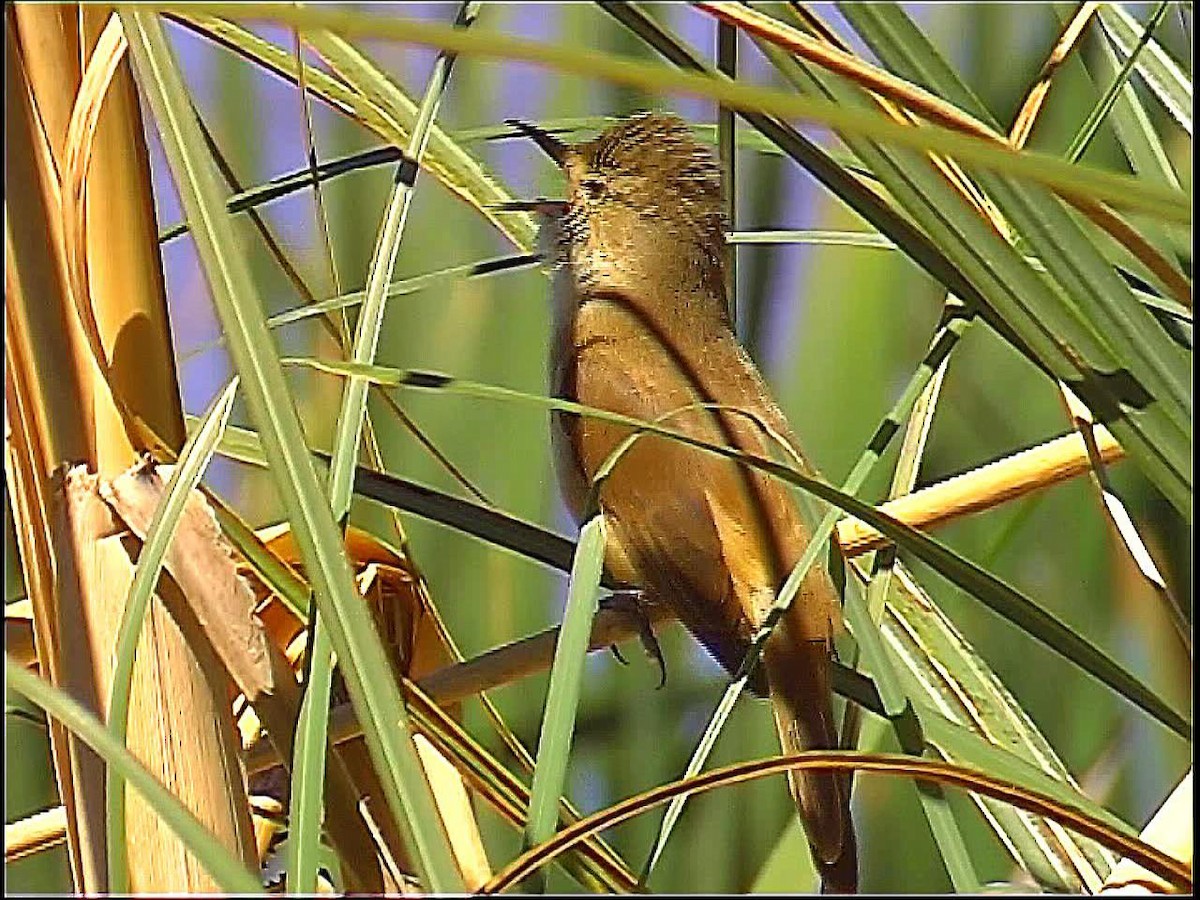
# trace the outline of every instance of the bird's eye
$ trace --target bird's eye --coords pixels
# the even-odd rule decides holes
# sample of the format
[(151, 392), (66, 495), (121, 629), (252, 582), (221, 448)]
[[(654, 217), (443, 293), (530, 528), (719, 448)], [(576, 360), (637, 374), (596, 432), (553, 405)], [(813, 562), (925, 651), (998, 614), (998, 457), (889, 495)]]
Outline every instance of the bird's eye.
[(597, 199), (604, 196), (606, 188), (606, 183), (605, 179), (599, 176), (587, 176), (582, 179), (580, 184), (585, 193), (592, 199)]

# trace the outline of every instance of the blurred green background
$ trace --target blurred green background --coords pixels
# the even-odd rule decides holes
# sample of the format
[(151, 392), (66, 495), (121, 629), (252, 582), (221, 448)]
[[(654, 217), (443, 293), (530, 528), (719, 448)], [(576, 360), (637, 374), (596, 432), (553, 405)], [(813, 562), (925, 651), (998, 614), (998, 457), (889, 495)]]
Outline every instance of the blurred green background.
[[(746, 246), (738, 251), (738, 325), (815, 466), (832, 482), (842, 479), (925, 352), (945, 292), (903, 256), (877, 248)], [(1099, 644), (1177, 707), (1190, 708), (1191, 667), (1155, 597), (1107, 526), (1094, 485), (1080, 479), (944, 528), (938, 537), (1015, 586)], [(1191, 748), (923, 567), (913, 566), (922, 583), (1002, 678), (1090, 794), (1139, 828), (1188, 767)], [(634, 649), (626, 668), (604, 653), (589, 661), (570, 778), (571, 797), (585, 813), (679, 776), (723, 688), (722, 674), (680, 630), (665, 635), (668, 685), (658, 692), (655, 666)], [(378, 358), (385, 365), (431, 369), (544, 394), (549, 317), (546, 277), (530, 271), (441, 285), (391, 302)], [(977, 326), (953, 355), (918, 484), (929, 484), (1069, 430), (1056, 388), (983, 326)], [(781, 779), (770, 779), (693, 799), (651, 885), (658, 890), (722, 892), (801, 889), (812, 877)], [(461, 648), (469, 656), (558, 622), (566, 577), (419, 518), (405, 517), (412, 552)], [(573, 536), (551, 470), (545, 414), (527, 407), (413, 392), (398, 399), (438, 446), (502, 509)], [(294, 89), (173, 26), (170, 33), (198, 108), (245, 186), (305, 165), (300, 101)], [(505, 119), (621, 115), (645, 108), (674, 109), (693, 121), (713, 122), (717, 111), (704, 100), (640, 94), (524, 65), (459, 59), (437, 121), (448, 131), (498, 125)], [(1058, 21), (1050, 5), (911, 5), (907, 7), (1002, 123), (1009, 123), (1057, 36)], [(950, 888), (910, 783), (870, 776), (857, 779), (854, 806), (865, 891), (941, 892)], [(789, 160), (744, 150), (737, 157), (738, 228), (862, 229), (867, 227)], [(514, 251), (481, 217), (427, 176), (418, 183), (395, 275), (409, 277)], [(486, 4), (477, 26), (520, 36), (660, 60), (592, 4)], [(379, 168), (335, 180), (323, 191), (342, 290), (361, 289), (390, 186), (391, 169)], [(1130, 464), (1117, 464), (1113, 480), (1178, 598), (1191, 609), (1190, 530)], [(193, 247), (181, 239), (163, 250), (178, 356), (219, 333)], [(316, 295), (333, 295), (311, 195), (299, 193), (262, 210)], [(1074, 57), (1056, 81), (1030, 146), (1061, 154), (1089, 110), (1096, 90)], [(553, 196), (562, 188), (550, 163), (524, 141), (469, 144), (517, 196)], [(447, 491), (463, 492), (380, 404), (371, 408), (389, 470)], [(778, 752), (767, 705), (746, 699), (728, 724), (710, 765)], [(283, 515), (265, 474), (219, 461), (207, 477), (257, 527)], [(292, 370), (298, 405), (314, 446), (329, 447), (341, 384), (336, 378)], [(954, 800), (981, 876), (988, 881), (1014, 878), (1014, 865), (972, 803)], [(494, 692), (496, 702), (525, 745), (534, 747), (547, 679), (536, 677)], [(188, 360), (180, 371), (188, 412), (200, 413), (231, 372), (218, 350)], [(420, 97), (434, 57), (431, 51), (367, 42), (365, 48), (415, 97)], [(376, 144), (375, 137), (314, 103), (318, 155), (324, 160)], [(247, 222), (241, 222), (271, 314), (301, 302)], [(661, 5), (655, 13), (706, 54), (716, 46), (712, 19), (683, 5)], [(636, 870), (649, 851), (657, 812), (606, 834)], [(331, 344), (318, 328), (303, 324), (278, 333), (282, 352), (331, 354)], [(486, 810), (481, 814), (493, 866), (518, 852), (520, 837)], [(157, 202), (164, 227), (181, 216), (155, 135), (151, 135)], [(370, 13), (451, 22), (456, 4), (372, 4)], [(1190, 189), (1190, 141), (1165, 117), (1156, 123)], [(1157, 36), (1178, 60), (1191, 59), (1178, 15), (1169, 16)], [(1108, 130), (1102, 129), (1086, 161), (1119, 169), (1125, 164)], [(740, 42), (740, 72), (760, 82), (776, 80), (752, 44)], [(470, 703), (465, 723), (491, 750), (499, 749), (477, 704)], [(892, 735), (869, 718), (864, 746), (896, 750)], [(386, 534), (387, 515), (360, 502), (355, 521)], [(863, 495), (877, 501), (891, 473), (885, 464)], [(818, 3), (815, 10), (849, 37), (836, 11)], [(291, 48), (290, 33), (258, 27), (257, 32)], [(575, 890), (574, 882), (555, 871), (550, 889)], [(819, 128), (804, 133), (832, 144)]]

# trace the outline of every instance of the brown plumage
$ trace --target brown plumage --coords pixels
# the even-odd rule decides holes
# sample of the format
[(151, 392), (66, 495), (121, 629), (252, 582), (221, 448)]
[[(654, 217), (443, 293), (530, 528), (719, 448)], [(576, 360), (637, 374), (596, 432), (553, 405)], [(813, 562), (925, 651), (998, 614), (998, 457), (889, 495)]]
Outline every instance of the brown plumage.
[[(656, 420), (700, 438), (772, 459), (779, 454), (771, 432), (795, 446), (788, 424), (730, 326), (724, 293), (723, 209), (719, 173), (710, 155), (677, 117), (648, 113), (611, 128), (593, 141), (572, 147), (553, 147), (568, 178), (569, 198), (563, 214), (546, 220), (541, 247), (553, 265), (555, 320), (549, 374), (554, 395), (646, 420)], [(612, 575), (671, 605), (684, 625), (731, 672), (737, 671), (755, 631), (809, 539), (786, 485), (724, 458), (659, 437), (643, 435), (621, 461), (599, 493), (610, 536), (606, 564)], [(750, 687), (770, 696), (784, 751), (837, 746), (830, 704), (829, 655), (841, 614), (827, 573), (814, 568), (765, 650)], [(853, 892), (857, 878), (854, 836), (843, 778), (829, 773), (794, 773), (790, 784), (827, 891)], [(568, 505), (581, 516), (593, 474), (631, 430), (593, 419), (554, 413), (551, 422), (559, 477)], [(715, 403), (738, 408), (749, 415), (694, 406)]]

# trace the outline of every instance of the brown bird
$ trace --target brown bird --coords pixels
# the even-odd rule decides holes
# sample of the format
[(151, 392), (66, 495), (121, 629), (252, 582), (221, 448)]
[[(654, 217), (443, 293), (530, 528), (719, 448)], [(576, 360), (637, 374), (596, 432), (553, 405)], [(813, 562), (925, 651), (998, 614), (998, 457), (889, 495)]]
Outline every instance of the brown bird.
[[(795, 449), (788, 423), (731, 327), (725, 295), (724, 207), (718, 167), (682, 121), (672, 115), (642, 114), (610, 128), (591, 142), (570, 146), (529, 125), (514, 123), (555, 159), (567, 176), (568, 200), (542, 204), (541, 249), (553, 271), (554, 324), (550, 356), (551, 389), (555, 396), (679, 429), (694, 437), (773, 459), (779, 437)], [(598, 497), (608, 528), (606, 567), (612, 576), (672, 608), (680, 620), (731, 674), (737, 671), (761, 622), (809, 539), (787, 485), (727, 459), (662, 437), (642, 435), (604, 483)], [(837, 748), (828, 674), (833, 635), (842, 620), (833, 585), (824, 570), (814, 569), (767, 645), (749, 686), (760, 695), (769, 693), (783, 751)], [(846, 781), (836, 773), (791, 772), (789, 783), (827, 892), (854, 893), (857, 882), (856, 852)], [(574, 516), (582, 517), (593, 475), (632, 430), (591, 418), (555, 412), (551, 424), (559, 482)]]

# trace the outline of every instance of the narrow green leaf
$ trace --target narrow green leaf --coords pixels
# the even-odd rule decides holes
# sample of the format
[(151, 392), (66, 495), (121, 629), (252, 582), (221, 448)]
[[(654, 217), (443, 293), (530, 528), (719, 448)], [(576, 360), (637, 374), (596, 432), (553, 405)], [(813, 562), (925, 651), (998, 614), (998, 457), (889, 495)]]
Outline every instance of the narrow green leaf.
[[(376, 241), (373, 257), (369, 266), (366, 292), (357, 322), (352, 354), (353, 362), (370, 365), (374, 360), (386, 310), (387, 290), (399, 251), (412, 199), (417, 169), (400, 164), (397, 169), (392, 191)], [(330, 473), (330, 500), (335, 518), (340, 521), (349, 514), (352, 492), (353, 474), (365, 417), (368, 382), (352, 376), (346, 383), (336, 428)], [(432, 126), (454, 63), (454, 54), (442, 53), (435, 64), (413, 126), (406, 150), (406, 157), (419, 165), (426, 148)], [(468, 2), (461, 5), (457, 24), (465, 29), (474, 21), (479, 11), (479, 2)]]
[(1145, 31), (1112, 81), (1077, 133), (1065, 155), (1069, 161), (1077, 162), (1105, 119), (1112, 110), (1125, 87), (1139, 56), (1150, 40), (1153, 31), (1166, 15), (1170, 0), (1161, 0), (1152, 14)]
[(731, 448), (708, 443), (669, 428), (568, 401), (529, 394), (507, 388), (458, 379), (437, 373), (288, 357), (284, 364), (301, 365), (339, 375), (356, 374), (383, 385), (447, 392), (517, 402), (585, 416), (669, 438), (735, 460), (799, 487), (870, 525), (992, 609), (1129, 700), (1170, 729), (1185, 737), (1190, 733), (1189, 720), (1162, 701), (1140, 681), (1101, 650), (1018, 591), (939, 541), (906, 525), (833, 486), (774, 461), (763, 459)]
[[(310, 671), (294, 755), (291, 823), (293, 831), (290, 847), (294, 869), (289, 869), (287, 882), (290, 893), (316, 890), (327, 740), (328, 713), (334, 662), (329, 630), (318, 615), (311, 624)], [(385, 314), (389, 286), (412, 200), (417, 168), (401, 162), (397, 167), (392, 190), (369, 267), (365, 295), (358, 319), (351, 357), (356, 363), (373, 363)], [(329, 476), (330, 505), (335, 519), (344, 523), (350, 512), (354, 475), (367, 409), (368, 382), (351, 377), (344, 386), (341, 408), (337, 419)], [(435, 64), (405, 151), (405, 159), (420, 163), (455, 57), (442, 53)], [(459, 24), (467, 27), (478, 13), (479, 3), (465, 3), (460, 7)]]
[(606, 533), (603, 514), (597, 514), (583, 526), (571, 571), (567, 602), (553, 663), (531, 787), (529, 817), (525, 832), (525, 846), (541, 844), (553, 834), (558, 820), (560, 798), (563, 794), (592, 623), (598, 604), (598, 594), (605, 553)]
[[(696, 775), (704, 765), (754, 666), (770, 632), (793, 601), (806, 576), (830, 538), (840, 516), (837, 508), (830, 508), (813, 531), (807, 546), (783, 584), (768, 616), (756, 636), (739, 672), (728, 686), (688, 763), (684, 777)], [(903, 421), (919, 401), (920, 396), (972, 321), (958, 303), (949, 311), (931, 343), (930, 350), (889, 412), (879, 426), (845, 480), (843, 490), (851, 495), (861, 489)], [(686, 795), (672, 799), (665, 812), (653, 847), (644, 867), (642, 881), (647, 882), (661, 855), (686, 802)], [(965, 886), (978, 880), (959, 862), (965, 853), (954, 853), (956, 870)], [(934, 809), (934, 820), (942, 829), (946, 821), (944, 814)]]
[[(1190, 137), (1192, 133), (1193, 90), (1191, 80), (1183, 71), (1181, 66), (1171, 58), (1157, 41), (1150, 40), (1146, 53), (1138, 59), (1137, 68), (1157, 97)], [(1124, 57), (1129, 55), (1140, 39), (1142, 27), (1119, 3), (1104, 3), (1099, 6), (1097, 14), (1103, 28)]]
[[(155, 511), (138, 559), (119, 627), (109, 697), (109, 728), (115, 741), (124, 746), (126, 740), (133, 667), (147, 609), (163, 565), (163, 560), (191, 492), (197, 486), (223, 435), (238, 387), (238, 377), (234, 376), (222, 392), (214, 398), (196, 430), (190, 433), (169, 478), (162, 503)], [(120, 769), (111, 765), (106, 769), (107, 845), (110, 889), (115, 893), (127, 893), (129, 888), (124, 779)]]
[[(450, 267), (410, 278), (393, 280), (386, 288), (386, 301), (424, 290), (430, 286), (465, 279), (481, 279), (500, 274), (520, 272), (537, 265), (541, 258), (535, 254), (517, 254), (470, 264)], [(308, 320), (326, 313), (359, 305), (364, 301), (365, 291), (353, 291), (315, 303), (296, 307), (267, 318), (267, 328), (274, 329)], [(224, 336), (201, 344), (178, 357), (181, 364), (224, 345), (226, 340)]]
[[(597, 53), (579, 54), (574, 48), (554, 46), (485, 32), (468, 32), (431, 23), (399, 18), (387, 18), (308, 7), (289, 7), (266, 4), (213, 4), (206, 7), (205, 14), (235, 18), (262, 18), (290, 25), (306, 33), (326, 30), (340, 38), (363, 37), (401, 40), (488, 58), (520, 60), (564, 71), (656, 91), (676, 91), (708, 97), (730, 107), (819, 122), (844, 132), (859, 134), (923, 152), (943, 153), (977, 166), (1002, 170), (1011, 176), (1032, 179), (1065, 191), (1084, 194), (1123, 208), (1142, 210), (1167, 219), (1185, 222), (1190, 219), (1190, 202), (1184, 194), (1157, 186), (1139, 184), (1124, 176), (1077, 166), (1032, 151), (1013, 152), (986, 140), (934, 125), (914, 129), (895, 122), (880, 113), (855, 109), (787, 92), (634, 62), (628, 59)], [(161, 8), (174, 9), (174, 4), (161, 4)]]
[[(1052, 748), (1014, 698), (935, 603), (924, 592), (903, 565), (897, 565), (882, 624), (889, 651), (913, 696), (994, 744), (1015, 755), (1078, 792), (1078, 788)], [(987, 798), (975, 798), (985, 815), (1021, 864), (1046, 888), (1075, 892), (1100, 883), (1113, 862), (1098, 845), (1055, 830), (1046, 822)], [(1091, 863), (1094, 872), (1082, 872), (1081, 856)], [(940, 743), (939, 748), (951, 761), (960, 759)]]
[[(1102, 418), (1145, 472), (1186, 516), (1191, 512), (1190, 440), (1183, 429), (1190, 417), (1183, 352), (1140, 304), (1057, 199), (1011, 177), (980, 170), (976, 177), (1031, 250), (1044, 261), (1054, 283), (1038, 277), (949, 185), (927, 160), (905, 151), (888, 152), (852, 143), (858, 156), (881, 176), (899, 203), (911, 212), (984, 295), (989, 306), (1026, 346), (1025, 353), (1073, 390)], [(902, 75), (917, 80), (934, 77), (947, 79), (926, 82), (944, 96), (970, 95), (945, 64), (933, 65), (941, 57), (917, 27), (895, 4), (846, 5), (845, 15), (881, 59)], [(811, 87), (850, 104), (867, 102), (858, 91), (816, 73), (805, 76)]]
[[(339, 62), (352, 64), (352, 68), (340, 70), (338, 79), (317, 68), (309, 68), (306, 75), (309, 91), (340, 111), (349, 114), (395, 146), (406, 146), (418, 105), (391, 79), (350, 44), (341, 41)], [(537, 230), (529, 213), (499, 213), (495, 208), (514, 199), (501, 182), (485, 166), (435, 125), (431, 129), (425, 167), (448, 189), (476, 208), (522, 251), (533, 248)], [(297, 77), (294, 53), (262, 38), (235, 23), (216, 16), (223, 14), (214, 7), (178, 4), (172, 17), (198, 32), (294, 82)], [(332, 41), (326, 35), (314, 31), (304, 37), (324, 54)]]
[(242, 378), (251, 415), (255, 421), (322, 617), (326, 622), (387, 801), (399, 821), (414, 862), (431, 892), (461, 891), (462, 882), (414, 746), (401, 694), (393, 679), (381, 676), (390, 671), (388, 658), (368, 612), (357, 593), (342, 540), (306, 447), (300, 420), (279, 364), (243, 248), (233, 235), (224, 195), (218, 186), (211, 159), (200, 154), (203, 142), (191, 113), (182, 80), (158, 19), (139, 6), (120, 9), (138, 82), (148, 100), (189, 220), (237, 370)]
[[(274, 178), (265, 184), (235, 193), (227, 200), (226, 207), (231, 214), (252, 210), (296, 192), (312, 189), (314, 182), (325, 183), (339, 176), (402, 160), (404, 155), (398, 149), (386, 146), (372, 148), (363, 152), (351, 154), (318, 164), (315, 171), (306, 168)], [(166, 244), (189, 232), (189, 224), (185, 221), (160, 231), (158, 240), (160, 244)]]
[(310, 623), (309, 633), (312, 637), (312, 646), (308, 648), (310, 663), (293, 748), (291, 787), (288, 811), (289, 833), (287, 847), (286, 889), (289, 894), (317, 892), (318, 875), (324, 853), (320, 840), (323, 823), (323, 803), (326, 755), (328, 750), (328, 715), (335, 661), (328, 629), (319, 618)]

